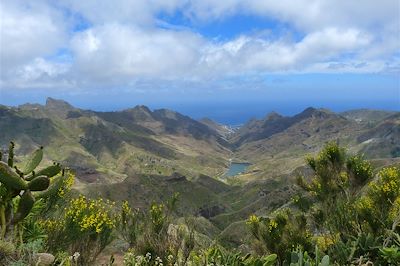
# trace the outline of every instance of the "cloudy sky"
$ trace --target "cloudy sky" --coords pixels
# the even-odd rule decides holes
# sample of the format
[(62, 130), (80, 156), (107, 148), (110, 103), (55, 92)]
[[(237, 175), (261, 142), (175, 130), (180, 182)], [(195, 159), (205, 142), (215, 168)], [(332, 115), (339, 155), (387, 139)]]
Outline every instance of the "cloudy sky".
[(398, 0), (261, 0), (197, 0), (82, 0), (36, 1), (2, 0), (0, 4), (0, 64), (0, 103), (12, 105), (27, 102), (43, 102), (46, 96), (64, 98), (81, 107), (99, 109), (117, 109), (139, 104), (154, 106), (182, 106), (228, 103), (232, 104), (245, 102), (254, 105), (282, 104), (290, 107), (295, 101), (300, 109), (304, 105), (326, 105), (331, 108), (370, 107), (400, 109), (400, 5)]

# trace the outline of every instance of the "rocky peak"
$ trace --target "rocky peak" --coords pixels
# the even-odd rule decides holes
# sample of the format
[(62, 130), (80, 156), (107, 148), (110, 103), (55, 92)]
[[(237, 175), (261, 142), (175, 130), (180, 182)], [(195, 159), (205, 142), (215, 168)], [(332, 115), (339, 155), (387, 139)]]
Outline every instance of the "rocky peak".
[(61, 100), (56, 99), (49, 97), (46, 100), (46, 102), (45, 107), (49, 109), (55, 109), (64, 110), (69, 109), (67, 110), (74, 109), (72, 105), (71, 106), (68, 102)]
[(318, 109), (311, 107), (309, 107), (299, 114), (295, 116), (295, 118), (302, 119), (310, 118), (311, 117), (322, 118), (326, 118), (330, 116), (331, 114), (331, 112), (329, 110), (325, 109)]
[(65, 101), (51, 98), (49, 96), (46, 101), (45, 108), (51, 112), (51, 114), (54, 114), (62, 118), (67, 118), (69, 112), (76, 110), (74, 107)]
[(268, 114), (267, 115), (265, 118), (265, 120), (272, 121), (278, 120), (279, 119), (284, 117), (278, 113), (273, 111), (274, 112), (271, 112)]
[(155, 120), (153, 118), (152, 112), (147, 106), (141, 105), (134, 106), (136, 107), (123, 111), (129, 113), (131, 116), (132, 114), (133, 119), (139, 121), (151, 121)]
[(151, 111), (147, 106), (143, 105), (138, 105), (136, 106), (131, 110), (133, 110), (139, 112), (147, 113), (151, 113)]

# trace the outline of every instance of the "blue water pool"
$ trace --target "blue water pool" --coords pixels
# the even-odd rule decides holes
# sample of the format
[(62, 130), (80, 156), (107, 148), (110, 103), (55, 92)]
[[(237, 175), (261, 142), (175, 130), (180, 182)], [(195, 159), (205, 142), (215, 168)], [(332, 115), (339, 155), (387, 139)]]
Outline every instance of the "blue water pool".
[(244, 172), (250, 165), (249, 163), (231, 163), (231, 164), (228, 170), (224, 175), (226, 177), (231, 177), (239, 174), (240, 173)]

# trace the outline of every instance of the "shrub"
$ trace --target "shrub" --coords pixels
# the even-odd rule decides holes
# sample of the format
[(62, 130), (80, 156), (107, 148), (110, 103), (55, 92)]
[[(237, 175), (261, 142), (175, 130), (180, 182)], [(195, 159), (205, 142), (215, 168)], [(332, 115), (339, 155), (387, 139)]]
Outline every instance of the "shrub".
[(125, 235), (124, 239), (130, 244), (131, 249), (126, 255), (125, 259), (129, 265), (148, 265), (158, 263), (158, 260), (165, 262), (172, 265), (176, 263), (184, 266), (194, 246), (194, 232), (189, 223), (186, 225), (179, 225), (173, 224), (173, 213), (178, 197), (177, 193), (165, 204), (152, 203), (148, 211), (133, 210), (126, 201), (122, 203), (120, 218), (118, 229), (120, 235)]
[(259, 256), (253, 256), (249, 254), (243, 255), (239, 252), (233, 252), (227, 251), (218, 246), (214, 246), (206, 250), (198, 256), (194, 261), (193, 265), (242, 265), (246, 266), (255, 265), (260, 265), (271, 266), (275, 264), (277, 259), (277, 255), (273, 254), (265, 256), (257, 257)]
[[(314, 206), (311, 207), (310, 212), (312, 218), (311, 222), (319, 232), (314, 238), (318, 246), (328, 253), (340, 264), (361, 264), (371, 261), (381, 263), (382, 259), (378, 249), (399, 244), (400, 204), (400, 170), (395, 167), (383, 168), (374, 179), (372, 165), (360, 155), (348, 156), (345, 151), (334, 143), (328, 143), (316, 157), (307, 157), (306, 161), (315, 174), (308, 183), (303, 177), (298, 177), (298, 184), (307, 191), (315, 198)], [(334, 236), (334, 242), (326, 241), (325, 235)]]
[(298, 245), (307, 250), (311, 250), (312, 244), (312, 234), (307, 228), (306, 217), (301, 214), (294, 215), (289, 209), (285, 209), (276, 212), (273, 217), (257, 217), (255, 214), (250, 216), (246, 223), (249, 226), (252, 233), (256, 240), (255, 245), (257, 250), (260, 250), (260, 245), (264, 248), (264, 252), (267, 252), (277, 254), (279, 261), (283, 260), (286, 252), (291, 249), (294, 245)]
[(400, 234), (400, 169), (393, 167), (382, 169), (378, 174), (378, 178), (375, 180), (369, 183), (366, 194), (360, 197), (356, 202), (356, 208), (362, 222), (367, 223), (369, 227), (368, 229), (378, 235), (382, 235), (386, 236), (386, 244), (388, 244), (393, 237), (394, 233)]
[(110, 243), (113, 238), (112, 232), (116, 225), (116, 216), (113, 211), (115, 207), (115, 203), (100, 199), (94, 200), (81, 196), (72, 200), (65, 210), (63, 217), (60, 219), (46, 219), (41, 222), (42, 226), (48, 233), (47, 245), (51, 251), (56, 252), (66, 250), (71, 254), (78, 252), (80, 255), (78, 261), (84, 265), (91, 264), (102, 250)]

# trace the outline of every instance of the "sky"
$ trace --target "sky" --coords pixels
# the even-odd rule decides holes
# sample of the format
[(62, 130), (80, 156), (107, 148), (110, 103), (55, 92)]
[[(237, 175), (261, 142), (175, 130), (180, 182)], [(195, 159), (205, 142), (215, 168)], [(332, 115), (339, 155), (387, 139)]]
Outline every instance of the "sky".
[(286, 114), (293, 114), (309, 106), (324, 107), (337, 111), (355, 108), (370, 108), (400, 110), (400, 2), (396, 0), (279, 0), (218, 0), (113, 0), (64, 0), (54, 1), (1, 0), (0, 8), (0, 104), (16, 105), (28, 102), (44, 103), (47, 96), (67, 100), (77, 107), (99, 110), (118, 110), (142, 104), (155, 108), (171, 108), (197, 118), (208, 116), (222, 122), (237, 123), (273, 110)]

